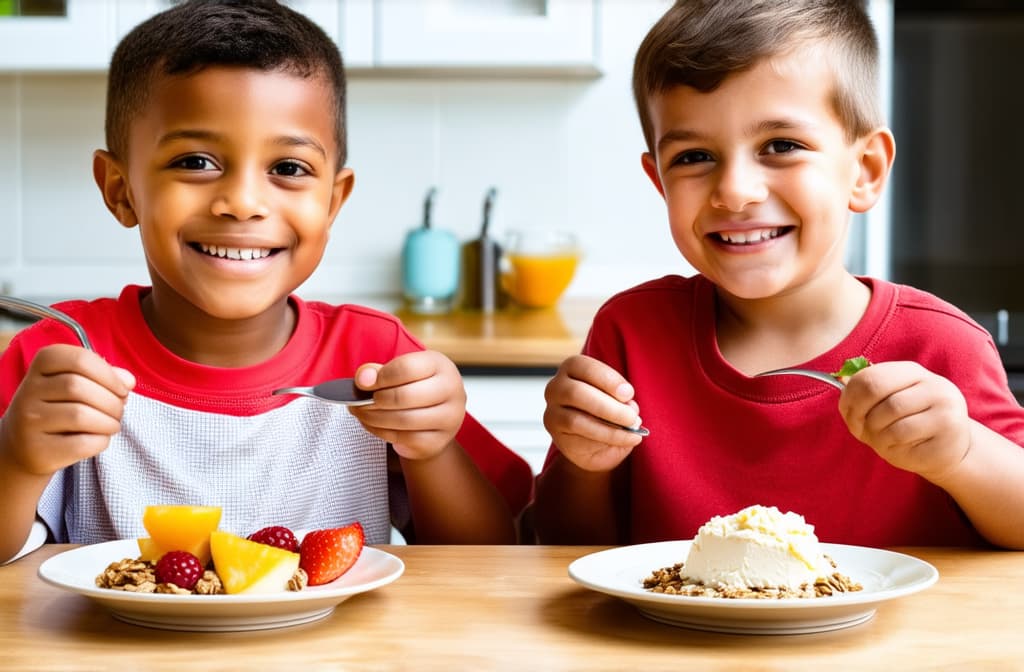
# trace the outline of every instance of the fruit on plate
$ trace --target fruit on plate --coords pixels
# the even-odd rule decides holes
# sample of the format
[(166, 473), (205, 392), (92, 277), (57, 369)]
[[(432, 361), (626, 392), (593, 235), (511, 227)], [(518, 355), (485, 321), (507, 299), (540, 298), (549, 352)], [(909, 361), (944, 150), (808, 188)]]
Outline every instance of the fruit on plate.
[(287, 590), (290, 582), (299, 566), (300, 555), (272, 546), (249, 540), (227, 532), (215, 531), (210, 534), (210, 548), (215, 569), (220, 578), (227, 594), (247, 594), (281, 592)]
[(143, 517), (143, 525), (151, 537), (138, 539), (141, 558), (155, 563), (168, 551), (186, 551), (195, 556), (204, 567), (210, 560), (210, 536), (219, 524), (221, 516), (221, 507), (213, 506), (169, 505), (146, 506)]
[(365, 535), (360, 523), (355, 522), (347, 526), (313, 531), (306, 534), (300, 546), (301, 566), (307, 573), (310, 586), (321, 585), (335, 580), (349, 570), (357, 561), (365, 542)]
[(204, 573), (204, 568), (197, 557), (186, 551), (169, 551), (163, 555), (155, 565), (154, 573), (157, 583), (170, 583), (186, 590), (192, 590)]
[(249, 540), (283, 549), (292, 552), (299, 552), (299, 544), (293, 532), (286, 527), (280, 526), (270, 526), (263, 528), (248, 536)]

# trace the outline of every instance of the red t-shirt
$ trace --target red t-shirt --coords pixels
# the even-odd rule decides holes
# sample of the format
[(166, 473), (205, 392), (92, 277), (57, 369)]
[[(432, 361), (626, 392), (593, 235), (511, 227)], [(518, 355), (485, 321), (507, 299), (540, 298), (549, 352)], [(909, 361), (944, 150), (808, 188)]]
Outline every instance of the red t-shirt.
[[(271, 396), (271, 390), (349, 376), (364, 362), (387, 362), (400, 354), (424, 349), (393, 316), (361, 306), (335, 306), (292, 298), (298, 317), (295, 330), (285, 348), (265, 362), (244, 368), (209, 367), (185, 360), (168, 351), (151, 333), (141, 313), (140, 298), (147, 289), (129, 285), (117, 300), (71, 301), (56, 306), (80, 321), (98, 353), (112, 364), (130, 370), (138, 381), (125, 409), (121, 430), (103, 453), (57, 472), (40, 501), (39, 512), (58, 541), (85, 543), (140, 535), (141, 506), (156, 503), (216, 504), (224, 507), (223, 528), (249, 533), (259, 524), (281, 524), (309, 529), (361, 519), (377, 544), (388, 541), (389, 502), (384, 443), (366, 432), (344, 407), (293, 396)], [(501, 444), (469, 414), (456, 437), (483, 474), (501, 491), (513, 513), (521, 512), (531, 495), (533, 479), (528, 463)], [(52, 320), (43, 320), (19, 333), (0, 358), (0, 416), (4, 414), (35, 353), (46, 344), (79, 342), (70, 329)], [(391, 518), (401, 521), (403, 502), (390, 501)]]
[[(837, 391), (816, 381), (795, 377), (750, 378), (736, 370), (722, 357), (716, 342), (714, 287), (706, 278), (669, 276), (631, 288), (608, 301), (596, 316), (583, 352), (617, 368), (634, 386), (643, 422), (652, 431), (620, 467), (629, 471), (618, 502), (628, 510), (626, 543), (692, 538), (700, 525), (715, 515), (730, 514), (752, 504), (772, 505), (804, 515), (822, 541), (881, 547), (896, 545), (985, 545), (950, 495), (915, 474), (893, 467), (850, 434), (837, 409)], [(971, 417), (1016, 443), (1024, 444), (1024, 411), (1011, 394), (998, 353), (988, 333), (958, 309), (919, 289), (863, 278), (873, 292), (868, 309), (853, 332), (831, 350), (800, 366), (826, 371), (837, 371), (845, 359), (864, 354), (870, 361), (913, 360), (956, 383), (965, 396)]]

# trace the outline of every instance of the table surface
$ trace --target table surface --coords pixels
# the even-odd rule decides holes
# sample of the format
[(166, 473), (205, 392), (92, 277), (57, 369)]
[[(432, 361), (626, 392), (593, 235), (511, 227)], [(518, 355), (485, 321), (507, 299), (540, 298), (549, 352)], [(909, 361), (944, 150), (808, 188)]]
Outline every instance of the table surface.
[(71, 546), (49, 545), (0, 570), (0, 669), (7, 670), (311, 670), (332, 669), (415, 670), (692, 670), (981, 669), (1012, 670), (1024, 667), (1024, 553), (951, 549), (897, 549), (933, 563), (941, 573), (938, 583), (922, 592), (882, 603), (872, 619), (855, 627), (823, 633), (794, 635), (735, 635), (693, 631), (650, 621), (624, 601), (579, 586), (566, 575), (571, 561), (600, 548), (548, 546), (380, 546), (405, 561), (405, 574), (391, 585), (352, 597), (321, 621), (283, 629), (236, 633), (192, 633), (155, 630), (122, 623), (87, 598), (49, 586), (36, 576), (40, 562)]

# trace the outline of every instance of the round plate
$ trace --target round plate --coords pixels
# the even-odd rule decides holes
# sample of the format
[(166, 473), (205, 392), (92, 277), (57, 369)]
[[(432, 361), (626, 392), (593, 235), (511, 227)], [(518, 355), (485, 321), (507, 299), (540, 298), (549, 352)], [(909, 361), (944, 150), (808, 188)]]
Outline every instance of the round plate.
[(840, 629), (863, 623), (872, 617), (879, 603), (923, 590), (937, 582), (938, 572), (931, 564), (904, 554), (872, 548), (834, 544), (822, 544), (822, 550), (836, 562), (839, 571), (864, 586), (862, 591), (818, 598), (754, 599), (734, 599), (672, 595), (649, 592), (642, 587), (642, 581), (653, 571), (685, 560), (692, 541), (670, 541), (621, 547), (598, 552), (579, 558), (569, 566), (569, 577), (588, 588), (624, 599), (649, 618), (672, 625), (707, 631), (750, 634), (798, 634)]
[(336, 606), (353, 595), (387, 585), (400, 577), (404, 570), (404, 563), (392, 554), (370, 547), (364, 547), (356, 564), (343, 575), (329, 584), (306, 588), (301, 591), (254, 595), (184, 595), (135, 593), (96, 587), (95, 579), (110, 563), (140, 555), (137, 542), (132, 539), (107, 542), (80, 547), (59, 554), (44, 561), (38, 571), (40, 578), (51, 585), (86, 596), (110, 610), (115, 618), (134, 624), (159, 629), (197, 631), (234, 631), (271, 629), (311, 622), (328, 616)]

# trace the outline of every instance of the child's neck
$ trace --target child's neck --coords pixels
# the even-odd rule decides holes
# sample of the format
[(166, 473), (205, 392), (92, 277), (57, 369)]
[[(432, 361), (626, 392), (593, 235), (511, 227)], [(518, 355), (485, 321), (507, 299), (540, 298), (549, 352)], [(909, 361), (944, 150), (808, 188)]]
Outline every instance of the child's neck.
[(270, 359), (284, 348), (291, 336), (297, 320), (295, 312), (286, 299), (282, 299), (280, 309), (273, 307), (262, 314), (246, 320), (222, 320), (210, 317), (190, 304), (169, 300), (174, 306), (167, 306), (168, 300), (162, 298), (158, 310), (151, 292), (141, 299), (142, 313), (151, 331), (164, 347), (183, 359), (203, 365), (225, 368), (238, 368), (255, 365)]
[[(719, 294), (717, 298), (716, 336), (722, 356), (735, 368), (748, 376), (763, 371), (802, 364), (832, 349), (851, 333), (865, 312), (870, 300), (870, 288), (845, 271), (836, 282), (811, 285), (791, 294), (766, 299), (744, 300)], [(851, 358), (861, 353), (850, 353)]]

